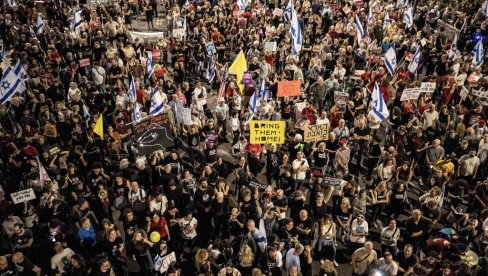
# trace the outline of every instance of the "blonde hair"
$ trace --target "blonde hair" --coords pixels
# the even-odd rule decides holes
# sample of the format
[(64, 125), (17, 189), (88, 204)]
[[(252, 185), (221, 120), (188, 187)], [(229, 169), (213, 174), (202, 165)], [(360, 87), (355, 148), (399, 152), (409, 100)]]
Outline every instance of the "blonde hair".
[(207, 250), (203, 249), (199, 249), (196, 254), (195, 258), (195, 262), (198, 263), (205, 263), (208, 259), (209, 256)]
[(254, 255), (252, 251), (251, 247), (246, 244), (244, 244), (241, 248), (239, 255), (239, 260), (241, 264), (242, 265), (246, 266), (248, 265), (252, 265), (252, 264), (254, 260)]

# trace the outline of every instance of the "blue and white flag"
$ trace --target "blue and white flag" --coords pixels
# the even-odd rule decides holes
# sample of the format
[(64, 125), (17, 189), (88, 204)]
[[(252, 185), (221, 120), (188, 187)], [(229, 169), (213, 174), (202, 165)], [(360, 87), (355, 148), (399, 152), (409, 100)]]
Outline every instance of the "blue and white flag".
[(457, 57), (457, 45), (458, 35), (456, 34), (454, 38), (450, 49), (448, 53), (448, 57), (450, 61), (454, 61)]
[(187, 9), (190, 8), (190, 4), (189, 0), (186, 0), (185, 5), (184, 3), (184, 7)]
[(393, 47), (390, 47), (388, 51), (385, 53), (384, 60), (386, 67), (388, 71), (392, 77), (395, 73), (397, 68), (397, 62), (396, 53)]
[(247, 0), (237, 0), (237, 6), (238, 6), (240, 10), (245, 10), (245, 9), (247, 5)]
[(15, 0), (5, 0), (5, 1), (10, 8), (13, 8), (17, 6), (17, 4)]
[(249, 123), (257, 112), (258, 110), (258, 91), (255, 91), (252, 96), (249, 103), (250, 115), (247, 121), (246, 120), (246, 125), (249, 124)]
[(83, 103), (83, 107), (82, 105), (83, 113), (83, 120), (85, 121), (87, 129), (89, 126), (89, 121), (91, 118), (91, 116), (88, 108), (85, 103), (84, 101)]
[(72, 26), (73, 30), (75, 31), (81, 27), (83, 22), (81, 16), (82, 11), (77, 11), (79, 12), (75, 12), (74, 14)]
[(36, 28), (37, 34), (42, 34), (44, 30), (44, 23), (41, 16), (41, 12), (40, 14), (39, 12), (36, 24)]
[(261, 252), (265, 252), (266, 251), (267, 243), (266, 231), (265, 230), (264, 222), (263, 218), (261, 218), (259, 224), (258, 232), (258, 236), (256, 241), (261, 250)]
[(137, 98), (136, 87), (134, 81), (134, 79), (131, 75), (130, 77), (130, 81), (128, 93), (129, 101), (134, 104), (137, 102)]
[(293, 9), (290, 32), (292, 37), (292, 54), (294, 55), (298, 55), (301, 50), (302, 46), (302, 35), (301, 28), (297, 13)]
[(133, 112), (133, 118), (135, 122), (139, 122), (142, 118), (142, 116), (138, 102), (135, 102)]
[(483, 64), (484, 55), (484, 51), (483, 47), (482, 40), (479, 40), (477, 44), (475, 46), (473, 50), (473, 58), (472, 63), (474, 66), (479, 67)]
[(150, 78), (154, 72), (153, 60), (152, 56), (152, 52), (150, 51), (148, 51), (147, 54), (147, 59), (146, 63), (147, 67), (147, 74), (148, 78)]
[(164, 109), (164, 104), (163, 99), (159, 91), (158, 87), (157, 86), (154, 90), (154, 91), (151, 98), (151, 103), (149, 115), (154, 116), (160, 114)]
[(371, 5), (369, 8), (367, 20), (367, 24), (369, 25), (372, 21), (373, 17)]
[(6, 52), (5, 47), (3, 41), (4, 40), (0, 40), (0, 62), (4, 62), (6, 59)]
[(365, 37), (365, 35), (363, 27), (359, 19), (356, 14), (355, 19), (355, 24), (357, 32), (358, 44), (359, 45), (364, 37)]
[(270, 97), (269, 92), (269, 90), (266, 84), (266, 80), (264, 79), (262, 79), (262, 81), (260, 93), (258, 101), (259, 102), (267, 101)]
[(19, 60), (14, 67), (8, 67), (4, 73), (2, 78), (0, 81), (0, 104), (6, 104), (16, 92), (22, 93), (26, 91), (26, 88), (23, 81), (21, 77), (23, 73), (21, 72), (24, 70), (22, 65)]
[(407, 28), (410, 30), (411, 30), (413, 26), (413, 15), (412, 8), (413, 7), (409, 6), (405, 9), (404, 16)]
[(216, 71), (215, 66), (212, 61), (212, 57), (209, 57), (209, 61), (208, 62), (209, 64), (207, 70), (206, 77), (209, 83), (212, 83), (216, 76)]
[(389, 24), (390, 26), (391, 21), (388, 11), (385, 11), (385, 16), (383, 24), (383, 32), (385, 32), (388, 26)]
[(289, 0), (289, 1), (287, 5), (283, 14), (284, 16), (285, 23), (287, 23), (291, 21), (292, 20), (293, 10), (294, 12), (293, 4), (293, 0)]
[(389, 112), (381, 92), (379, 88), (377, 83), (375, 82), (372, 94), (372, 105), (373, 115), (380, 120), (383, 121), (389, 117)]
[(483, 3), (482, 7), (482, 11), (483, 15), (488, 16), (488, 0), (487, 0)]
[(37, 38), (37, 37), (36, 33), (32, 27), (33, 26), (29, 26), (29, 32), (31, 36), (31, 38)]
[(415, 75), (417, 74), (417, 70), (419, 66), (420, 56), (420, 46), (418, 46), (408, 66), (408, 70), (413, 74)]

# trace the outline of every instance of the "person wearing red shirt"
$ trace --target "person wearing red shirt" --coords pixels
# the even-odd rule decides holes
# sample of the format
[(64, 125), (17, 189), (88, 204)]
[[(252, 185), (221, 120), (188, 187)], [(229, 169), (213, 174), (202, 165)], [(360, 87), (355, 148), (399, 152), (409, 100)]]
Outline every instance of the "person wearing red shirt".
[(248, 153), (248, 162), (249, 168), (251, 173), (256, 177), (259, 172), (259, 165), (262, 149), (261, 145), (259, 144), (254, 144), (248, 143), (245, 148), (245, 151), (249, 152)]
[(146, 229), (149, 234), (155, 231), (159, 233), (162, 240), (170, 241), (169, 231), (167, 223), (165, 217), (161, 217), (158, 213), (153, 213), (151, 218), (147, 217), (147, 229)]
[(135, 83), (136, 89), (136, 95), (138, 104), (143, 105), (144, 105), (146, 94), (144, 90), (142, 88), (141, 90), (140, 83), (138, 82)]

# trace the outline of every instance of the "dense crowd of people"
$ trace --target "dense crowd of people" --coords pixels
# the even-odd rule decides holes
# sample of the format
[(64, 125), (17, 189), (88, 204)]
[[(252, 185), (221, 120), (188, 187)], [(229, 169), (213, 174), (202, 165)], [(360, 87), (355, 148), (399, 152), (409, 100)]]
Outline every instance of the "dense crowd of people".
[[(488, 1), (408, 1), (280, 0), (109, 1), (6, 0), (1, 7), (0, 22), (2, 89), (10, 89), (5, 79), (15, 65), (20, 63), (27, 76), (22, 82), (25, 89), (0, 100), (0, 214), (3, 230), (1, 242), (0, 275), (275, 275), (488, 275), (488, 187), (487, 66), (481, 49), (481, 64), (475, 63), (472, 51), (488, 43)], [(155, 97), (165, 104), (157, 113), (169, 122), (176, 143), (142, 156), (134, 139), (134, 125), (153, 116)], [(253, 144), (248, 120), (286, 121), (286, 137), (284, 144)], [(328, 138), (321, 141), (304, 142), (307, 126), (328, 124)], [(167, 34), (156, 39), (135, 24), (144, 19), (153, 31), (156, 17), (166, 22)], [(278, 97), (279, 81), (301, 80), (300, 95)], [(241, 51), (248, 63), (245, 83), (229, 69)], [(378, 119), (372, 92), (376, 85), (387, 106), (389, 118)], [(405, 89), (419, 88), (423, 82), (436, 83), (432, 91), (422, 90), (416, 98), (401, 100)], [(296, 33), (287, 17), (293, 9), (301, 31), (300, 51), (296, 51)], [(191, 109), (191, 124), (183, 124), (176, 119), (180, 108)], [(391, 73), (384, 56), (392, 48), (396, 55), (397, 68)], [(22, 198), (16, 192), (33, 189)], [(414, 73), (410, 69), (412, 62), (419, 63)], [(213, 41), (214, 52), (206, 48)]]

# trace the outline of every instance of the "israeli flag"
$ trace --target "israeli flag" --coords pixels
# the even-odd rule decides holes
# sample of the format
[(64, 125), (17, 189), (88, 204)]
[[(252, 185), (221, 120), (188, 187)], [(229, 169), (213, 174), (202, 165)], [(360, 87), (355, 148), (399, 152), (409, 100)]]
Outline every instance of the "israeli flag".
[(292, 20), (292, 16), (294, 11), (293, 4), (293, 0), (289, 0), (288, 4), (287, 5), (283, 14), (284, 16), (285, 23), (287, 23), (291, 21)]
[(458, 35), (456, 34), (452, 43), (451, 47), (450, 51), (449, 49), (448, 57), (450, 61), (454, 61), (456, 59), (457, 55), (457, 45)]
[(247, 5), (247, 0), (237, 0), (237, 6), (238, 6), (240, 10), (245, 10), (245, 9)]
[(212, 62), (212, 57), (209, 57), (209, 59), (208, 63), (209, 63), (207, 71), (206, 77), (209, 83), (212, 83), (216, 76), (216, 73), (215, 66)]
[(383, 32), (385, 32), (387, 28), (388, 24), (389, 26), (391, 22), (391, 19), (390, 19), (388, 11), (385, 11), (385, 16), (383, 24)]
[(36, 38), (37, 37), (36, 33), (32, 27), (33, 26), (29, 26), (29, 32), (32, 38)]
[(148, 78), (150, 78), (154, 72), (154, 68), (153, 64), (152, 53), (150, 50), (148, 53), (147, 51), (147, 59), (146, 63), (147, 67), (147, 72)]
[(85, 103), (84, 101), (83, 103), (83, 107), (82, 105), (83, 113), (83, 119), (85, 122), (88, 129), (89, 123), (90, 118), (91, 120), (91, 116), (88, 108)]
[(42, 34), (44, 30), (44, 23), (42, 19), (40, 12), (38, 15), (36, 26), (37, 34)]
[(367, 20), (368, 25), (372, 22), (373, 16), (371, 6), (369, 8)]
[(482, 7), (482, 11), (483, 15), (488, 16), (488, 0), (487, 0), (483, 3)]
[(384, 60), (386, 67), (388, 71), (392, 77), (395, 73), (397, 68), (397, 62), (396, 53), (392, 46), (390, 47), (388, 51), (385, 53)]
[(267, 243), (266, 231), (265, 230), (264, 221), (261, 217), (259, 224), (258, 232), (258, 236), (256, 241), (262, 252), (264, 252), (266, 251)]
[(413, 74), (415, 75), (417, 74), (417, 70), (419, 66), (420, 54), (420, 46), (418, 46), (413, 57), (408, 66), (408, 70)]
[(0, 104), (6, 104), (16, 92), (22, 93), (26, 91), (26, 87), (25, 87), (22, 79), (21, 78), (22, 71), (24, 70), (22, 65), (19, 60), (14, 67), (8, 67), (4, 73), (2, 78), (0, 81)]
[(142, 115), (141, 113), (139, 104), (136, 102), (135, 101), (133, 112), (133, 117), (134, 121), (138, 122), (142, 119)]
[(409, 30), (411, 30), (413, 26), (413, 15), (412, 8), (413, 7), (409, 6), (405, 9), (404, 17), (406, 22), (406, 24)]
[(484, 52), (482, 41), (480, 40), (475, 46), (473, 50), (473, 57), (472, 64), (477, 67), (479, 67), (483, 64)]
[(136, 87), (134, 81), (134, 79), (131, 75), (130, 80), (130, 81), (128, 93), (129, 101), (134, 104), (137, 102), (137, 98)]
[(190, 4), (189, 0), (186, 0), (185, 4), (184, 5), (184, 6), (187, 10), (190, 6)]
[(258, 110), (258, 93), (259, 92), (255, 91), (251, 98), (249, 103), (250, 115), (247, 121), (246, 120), (246, 125), (249, 123), (257, 112)]
[(157, 86), (154, 90), (154, 91), (151, 98), (151, 103), (149, 115), (154, 116), (160, 114), (164, 109), (164, 104), (163, 99), (159, 91), (158, 87)]
[(365, 36), (364, 30), (361, 23), (359, 19), (356, 14), (355, 19), (355, 24), (357, 32), (358, 44), (360, 44), (362, 40)]
[(292, 37), (292, 44), (293, 42), (292, 53), (294, 55), (298, 55), (301, 50), (302, 44), (302, 37), (301, 28), (296, 11), (293, 10), (290, 32)]
[(262, 80), (261, 89), (259, 97), (259, 102), (267, 101), (270, 97), (269, 92), (269, 90), (266, 84), (266, 80), (263, 78)]
[(83, 22), (81, 16), (82, 11), (79, 11), (74, 13), (73, 23), (72, 26), (75, 31), (81, 27)]
[(17, 4), (15, 0), (7, 0), (5, 1), (10, 8), (13, 8), (17, 6)]
[(383, 121), (389, 117), (389, 112), (383, 97), (377, 83), (375, 82), (372, 95), (373, 115), (380, 120)]

